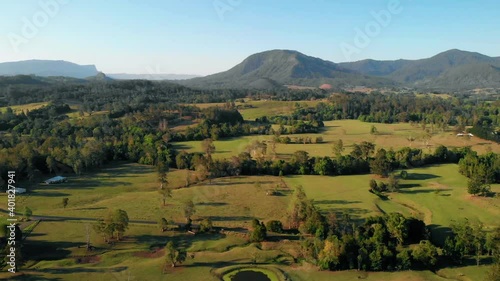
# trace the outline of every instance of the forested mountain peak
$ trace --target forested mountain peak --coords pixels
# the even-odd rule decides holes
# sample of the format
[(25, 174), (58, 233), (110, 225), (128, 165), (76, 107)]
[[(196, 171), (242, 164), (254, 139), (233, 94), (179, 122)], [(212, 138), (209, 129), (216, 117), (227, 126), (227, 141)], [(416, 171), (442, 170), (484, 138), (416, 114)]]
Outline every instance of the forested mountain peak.
[(200, 78), (196, 78), (184, 81), (182, 83), (189, 86), (202, 87), (230, 87), (243, 88), (248, 87), (259, 80), (266, 79), (273, 82), (268, 85), (295, 85), (319, 87), (321, 85), (326, 83), (333, 84), (337, 86), (344, 86), (361, 85), (365, 86), (382, 85), (388, 85), (395, 84), (388, 80), (370, 77), (359, 74), (354, 71), (344, 68), (333, 62), (306, 55), (297, 51), (291, 50), (272, 50), (254, 54), (244, 59), (241, 63), (226, 71)]

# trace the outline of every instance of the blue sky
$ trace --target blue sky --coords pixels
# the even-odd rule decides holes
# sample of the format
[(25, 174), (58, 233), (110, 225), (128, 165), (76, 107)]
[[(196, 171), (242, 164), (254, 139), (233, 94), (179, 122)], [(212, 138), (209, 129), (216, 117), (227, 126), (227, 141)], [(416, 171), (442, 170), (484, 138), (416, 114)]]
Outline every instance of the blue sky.
[[(492, 56), (500, 56), (500, 5), (497, 0), (472, 1), (468, 0), (317, 0), (303, 1), (239, 0), (68, 0), (0, 0), (0, 61), (13, 61), (29, 59), (60, 59), (82, 64), (95, 64), (99, 70), (109, 73), (183, 73), (204, 75), (226, 70), (240, 62), (250, 54), (271, 49), (294, 49), (309, 55), (337, 62), (365, 59), (414, 59), (428, 57), (452, 48), (478, 52)], [(373, 13), (391, 15), (378, 22)], [(357, 40), (364, 35), (368, 40)]]

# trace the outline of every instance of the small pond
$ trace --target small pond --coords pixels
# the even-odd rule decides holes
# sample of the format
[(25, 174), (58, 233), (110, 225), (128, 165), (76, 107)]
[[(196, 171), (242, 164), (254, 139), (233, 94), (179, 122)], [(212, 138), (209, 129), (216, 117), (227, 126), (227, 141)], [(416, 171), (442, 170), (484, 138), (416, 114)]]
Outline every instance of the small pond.
[(233, 281), (271, 281), (271, 280), (267, 275), (262, 272), (250, 270), (243, 270), (245, 271), (240, 271), (235, 274), (231, 279)]
[(276, 281), (279, 279), (274, 272), (268, 269), (260, 268), (243, 268), (235, 270), (230, 272), (223, 276), (223, 281)]

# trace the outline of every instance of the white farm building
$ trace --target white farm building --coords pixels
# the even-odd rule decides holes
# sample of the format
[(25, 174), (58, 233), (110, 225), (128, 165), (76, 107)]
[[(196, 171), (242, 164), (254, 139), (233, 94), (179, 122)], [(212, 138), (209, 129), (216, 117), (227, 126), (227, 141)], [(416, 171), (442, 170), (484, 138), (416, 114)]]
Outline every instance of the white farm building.
[(57, 176), (55, 177), (54, 177), (44, 181), (47, 184), (53, 184), (65, 182), (67, 181), (67, 178), (61, 176)]

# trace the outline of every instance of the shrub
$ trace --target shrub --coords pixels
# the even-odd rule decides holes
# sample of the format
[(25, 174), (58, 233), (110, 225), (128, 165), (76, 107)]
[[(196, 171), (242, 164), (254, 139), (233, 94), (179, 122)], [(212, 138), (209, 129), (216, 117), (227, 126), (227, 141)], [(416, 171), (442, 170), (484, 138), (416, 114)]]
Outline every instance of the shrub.
[(200, 227), (199, 231), (200, 233), (204, 233), (212, 231), (213, 228), (213, 224), (210, 218), (206, 218), (200, 223)]
[(266, 227), (269, 231), (278, 233), (282, 233), (283, 231), (283, 226), (281, 222), (281, 221), (276, 220), (272, 220), (268, 222), (267, 221)]
[(387, 185), (383, 182), (379, 182), (378, 184), (378, 188), (377, 186), (379, 192), (382, 192), (387, 191)]

